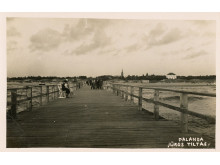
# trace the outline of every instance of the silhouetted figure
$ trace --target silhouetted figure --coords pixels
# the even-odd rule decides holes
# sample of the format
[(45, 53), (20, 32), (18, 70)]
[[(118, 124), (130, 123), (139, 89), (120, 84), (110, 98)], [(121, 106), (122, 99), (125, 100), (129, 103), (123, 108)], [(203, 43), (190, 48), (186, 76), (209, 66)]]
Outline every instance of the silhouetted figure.
[(103, 80), (100, 80), (100, 89), (103, 89)]
[(70, 93), (69, 84), (68, 83), (68, 79), (65, 79), (62, 84), (62, 90), (66, 92), (66, 96), (68, 99), (68, 97)]

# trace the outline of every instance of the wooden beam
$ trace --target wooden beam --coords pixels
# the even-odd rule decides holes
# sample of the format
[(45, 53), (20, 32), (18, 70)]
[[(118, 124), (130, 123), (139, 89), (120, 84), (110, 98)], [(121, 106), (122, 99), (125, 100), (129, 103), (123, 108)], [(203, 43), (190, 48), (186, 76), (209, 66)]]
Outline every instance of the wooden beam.
[(131, 102), (134, 102), (134, 96), (133, 98), (134, 92), (134, 87), (132, 86), (130, 86), (130, 90), (131, 96), (130, 94)]
[(12, 105), (11, 106), (10, 115), (14, 118), (18, 117), (17, 116), (17, 90), (12, 90), (11, 93), (11, 99)]
[(185, 133), (188, 132), (188, 116), (187, 112), (188, 106), (188, 95), (185, 93), (181, 93), (180, 96), (180, 108), (184, 109), (185, 111), (186, 112), (181, 112), (180, 115), (180, 119), (181, 131)]
[(139, 87), (139, 92), (138, 103), (138, 107), (141, 112), (142, 110), (142, 87)]
[(46, 92), (47, 102), (49, 102), (49, 86), (46, 86)]
[[(154, 116), (155, 120), (159, 120), (159, 105), (156, 103), (154, 103)], [(155, 90), (154, 93), (154, 100), (155, 102), (159, 101), (159, 90)]]
[(40, 101), (40, 107), (42, 104), (42, 97), (43, 99), (42, 94), (42, 86), (40, 86), (40, 95), (39, 100), (40, 98), (39, 103)]
[(125, 94), (125, 100), (128, 101), (128, 85), (126, 88), (126, 93), (125, 91), (126, 96)]

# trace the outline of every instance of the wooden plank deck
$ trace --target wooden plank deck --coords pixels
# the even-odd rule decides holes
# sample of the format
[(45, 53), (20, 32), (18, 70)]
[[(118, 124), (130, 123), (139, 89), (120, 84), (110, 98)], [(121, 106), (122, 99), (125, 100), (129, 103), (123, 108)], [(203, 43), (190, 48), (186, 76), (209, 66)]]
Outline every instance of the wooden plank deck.
[(48, 147), (88, 148), (167, 148), (169, 142), (173, 141), (178, 143), (178, 138), (183, 137), (203, 137), (205, 141), (211, 143), (210, 149), (215, 147), (215, 142), (213, 138), (208, 137), (192, 132), (186, 133), (181, 133), (179, 124), (161, 118), (159, 121), (155, 121), (152, 114), (147, 111), (138, 111), (138, 106), (128, 101), (125, 101), (119, 97), (112, 94), (112, 92), (104, 90), (90, 90), (89, 87), (85, 87), (75, 92), (74, 98), (58, 99), (30, 112), (19, 113), (16, 121), (12, 120), (8, 120), (7, 125), (7, 148)]

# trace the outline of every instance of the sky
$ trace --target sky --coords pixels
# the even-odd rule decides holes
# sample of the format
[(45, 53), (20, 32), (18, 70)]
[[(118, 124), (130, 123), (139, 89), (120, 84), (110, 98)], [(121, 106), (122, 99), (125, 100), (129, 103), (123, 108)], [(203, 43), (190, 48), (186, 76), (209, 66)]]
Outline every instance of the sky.
[(81, 76), (120, 75), (123, 68), (124, 76), (131, 75), (140, 75), (147, 74), (165, 75), (170, 72), (180, 75), (188, 76), (189, 75), (216, 75), (215, 65), (216, 47), (216, 22), (204, 20), (149, 20), (127, 19), (102, 19), (80, 18), (7, 18), (7, 77), (30, 76)]

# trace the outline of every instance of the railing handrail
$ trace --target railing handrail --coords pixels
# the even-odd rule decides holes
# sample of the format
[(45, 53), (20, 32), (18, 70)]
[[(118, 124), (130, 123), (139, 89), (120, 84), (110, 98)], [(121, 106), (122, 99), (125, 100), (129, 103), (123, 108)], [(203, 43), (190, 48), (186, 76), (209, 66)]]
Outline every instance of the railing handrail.
[[(207, 120), (208, 122), (215, 123), (216, 121), (215, 117), (211, 116), (212, 115), (207, 115), (188, 110), (188, 94), (199, 95), (212, 97), (216, 97), (216, 94), (209, 93), (191, 92), (179, 90), (166, 89), (162, 88), (149, 87), (145, 87), (141, 86), (124, 84), (116, 83), (112, 83), (104, 85), (111, 88), (113, 92), (119, 95), (119, 91), (120, 92), (122, 97), (126, 100), (128, 100), (128, 95), (130, 95), (131, 101), (134, 101), (133, 98), (134, 97), (138, 99), (138, 109), (140, 110), (144, 109), (142, 107), (142, 100), (143, 100), (149, 103), (153, 103), (154, 105), (154, 114), (155, 120), (159, 120), (159, 105), (179, 112), (181, 113), (181, 128), (183, 132), (188, 132), (188, 119), (187, 115), (189, 115), (203, 119)], [(174, 106), (173, 105), (164, 103), (159, 101), (159, 91), (162, 91), (160, 90), (180, 93), (180, 107)], [(150, 89), (154, 90), (154, 98), (152, 99), (148, 99), (143, 97), (142, 94), (142, 90), (145, 89)], [(139, 95), (134, 95), (133, 91), (134, 87), (140, 88), (139, 89)], [(122, 86), (127, 87), (127, 90), (119, 88)], [(128, 87), (130, 87), (130, 92), (128, 91)]]
[(165, 88), (149, 87), (140, 86), (136, 85), (123, 84), (117, 83), (113, 83), (111, 84), (125, 86), (135, 87), (139, 88), (140, 87), (143, 89), (150, 89), (164, 91), (168, 91), (178, 93), (182, 93), (194, 95), (206, 96), (211, 97), (216, 97), (216, 94), (215, 93), (211, 93), (197, 92), (193, 92), (182, 90), (167, 89)]
[(24, 87), (11, 88), (7, 88), (7, 90), (17, 90), (24, 89), (37, 87), (50, 86), (56, 86), (58, 85), (54, 85), (50, 84), (51, 85), (28, 85)]
[[(32, 96), (33, 97), (28, 97), (24, 99), (17, 100), (17, 103), (21, 103), (29, 100), (32, 98), (33, 100), (33, 98), (37, 98), (42, 96), (46, 96), (47, 94), (48, 93), (41, 93), (43, 94)], [(59, 90), (55, 90), (57, 91), (49, 92), (48, 94), (51, 94), (59, 92)], [(7, 105), (11, 105), (12, 103), (11, 102), (7, 102)]]
[[(50, 84), (46, 85), (27, 85), (24, 87), (8, 88), (6, 89), (8, 90), (17, 90), (30, 88), (37, 87), (50, 86), (56, 86), (59, 84)], [(71, 83), (76, 85), (78, 83)], [(71, 86), (70, 88), (72, 88)]]
[[(17, 105), (20, 103), (24, 102), (29, 101), (30, 103), (27, 109), (32, 110), (32, 106), (33, 106), (32, 102), (34, 98), (40, 98), (39, 103), (41, 106), (43, 101), (42, 99), (45, 95), (46, 97), (46, 102), (49, 102), (51, 94), (54, 94), (52, 95), (52, 99), (53, 101), (56, 97), (56, 92), (57, 94), (57, 99), (60, 91), (58, 86), (59, 84), (46, 84), (44, 85), (28, 85), (23, 87), (13, 88), (9, 88), (6, 90), (10, 91), (11, 94), (6, 96), (8, 97), (6, 98), (11, 97), (11, 102), (7, 101), (7, 106), (12, 106), (10, 107), (12, 108), (8, 109), (8, 113), (11, 117), (16, 118), (17, 110)], [(17, 98), (20, 96), (17, 91), (19, 90), (23, 90), (26, 91), (26, 95), (23, 95), (27, 97), (20, 99)], [(76, 89), (80, 88), (79, 84), (82, 82), (71, 82), (70, 87), (71, 88), (76, 88)], [(33, 95), (33, 88), (39, 88), (40, 92), (40, 94)], [(46, 92), (43, 93), (43, 87), (46, 87)], [(27, 91), (30, 90), (30, 96), (27, 95)], [(23, 96), (22, 94), (21, 96)], [(53, 88), (50, 88), (51, 87)]]

